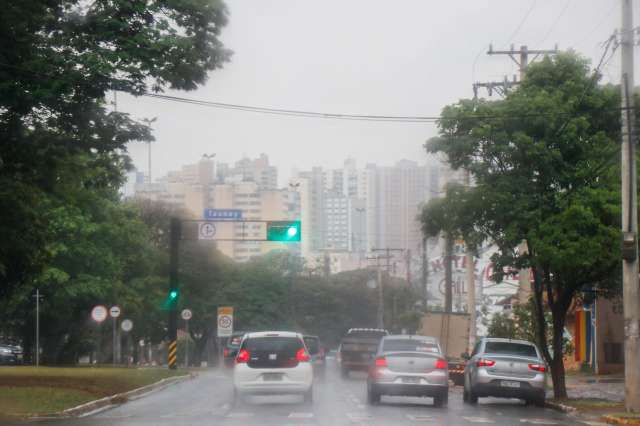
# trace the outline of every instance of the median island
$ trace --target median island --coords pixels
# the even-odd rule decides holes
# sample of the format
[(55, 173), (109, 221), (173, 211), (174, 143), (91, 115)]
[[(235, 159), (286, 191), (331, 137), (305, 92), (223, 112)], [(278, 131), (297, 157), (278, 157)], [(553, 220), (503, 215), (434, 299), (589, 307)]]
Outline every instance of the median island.
[(187, 374), (183, 371), (177, 371), (159, 368), (68, 367), (1, 367), (0, 372), (0, 418), (20, 418), (51, 415), (76, 406), (98, 399), (133, 390), (156, 382), (169, 377)]

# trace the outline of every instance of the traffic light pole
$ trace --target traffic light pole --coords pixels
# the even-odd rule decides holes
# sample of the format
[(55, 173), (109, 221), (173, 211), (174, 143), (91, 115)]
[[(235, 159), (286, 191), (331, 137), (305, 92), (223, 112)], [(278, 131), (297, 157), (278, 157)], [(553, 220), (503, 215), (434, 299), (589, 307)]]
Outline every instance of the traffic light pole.
[[(181, 238), (182, 225), (180, 218), (171, 217), (170, 234), (170, 261), (169, 294), (177, 294), (179, 285), (178, 276), (179, 243)], [(168, 307), (169, 311), (168, 334), (169, 339), (168, 358), (168, 369), (177, 369), (177, 326), (178, 316), (177, 295)]]

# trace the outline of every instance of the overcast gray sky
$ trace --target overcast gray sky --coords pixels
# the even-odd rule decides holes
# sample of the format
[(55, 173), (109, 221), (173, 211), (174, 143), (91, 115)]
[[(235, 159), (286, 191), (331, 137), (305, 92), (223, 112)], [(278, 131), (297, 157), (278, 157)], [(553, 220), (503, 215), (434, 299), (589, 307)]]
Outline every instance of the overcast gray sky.
[[(345, 0), (227, 0), (231, 19), (223, 34), (223, 43), (236, 53), (223, 70), (211, 73), (208, 83), (197, 91), (176, 93), (189, 98), (238, 104), (340, 113), (392, 115), (437, 115), (443, 106), (472, 95), (473, 81), (499, 80), (518, 71), (509, 58), (485, 55), (490, 42), (497, 48), (526, 44), (530, 49), (571, 48), (597, 62), (603, 52), (602, 44), (620, 24), (619, 0)], [(264, 151), (279, 169), (281, 181), (289, 175), (292, 168), (307, 169), (313, 166), (338, 167), (348, 155), (356, 158), (360, 166), (370, 161), (387, 166), (402, 158), (427, 160), (421, 144), (436, 133), (435, 125), (420, 123), (383, 123), (288, 117), (207, 108), (152, 99), (118, 96), (118, 108), (139, 118), (159, 118), (154, 127), (157, 140), (152, 146), (154, 179), (185, 164), (196, 162), (202, 154), (215, 152), (219, 161), (234, 162), (245, 154), (253, 158)], [(147, 172), (146, 145), (131, 144), (130, 153), (138, 169)], [(605, 79), (619, 80), (619, 56), (619, 51), (604, 69)]]

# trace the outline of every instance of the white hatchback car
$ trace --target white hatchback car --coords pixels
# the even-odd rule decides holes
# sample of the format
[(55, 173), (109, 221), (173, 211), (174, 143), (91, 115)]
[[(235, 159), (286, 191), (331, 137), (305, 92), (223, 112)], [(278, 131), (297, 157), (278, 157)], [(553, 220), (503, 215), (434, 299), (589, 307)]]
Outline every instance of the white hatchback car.
[(245, 334), (237, 354), (233, 371), (234, 397), (245, 395), (259, 395), (302, 394), (305, 402), (311, 402), (313, 397), (313, 372), (309, 354), (301, 334), (293, 332), (271, 331), (269, 332), (255, 332)]

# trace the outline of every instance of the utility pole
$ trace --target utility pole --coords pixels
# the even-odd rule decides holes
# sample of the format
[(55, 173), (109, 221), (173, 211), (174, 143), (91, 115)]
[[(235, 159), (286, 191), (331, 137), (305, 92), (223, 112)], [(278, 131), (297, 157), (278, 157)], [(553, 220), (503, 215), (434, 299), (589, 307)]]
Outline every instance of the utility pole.
[(404, 251), (404, 249), (396, 248), (372, 248), (371, 252), (385, 252), (385, 256), (377, 256), (372, 259), (376, 259), (377, 275), (378, 302), (377, 313), (377, 318), (378, 328), (384, 328), (384, 295), (382, 269), (380, 266), (380, 259), (386, 259), (386, 266), (387, 274), (390, 275), (391, 267), (391, 251)]
[(411, 285), (412, 278), (411, 273), (411, 249), (407, 249), (406, 258), (406, 280), (408, 284), (409, 287), (413, 288)]
[[(514, 49), (516, 48), (512, 44), (509, 50), (494, 50), (491, 44), (487, 53), (489, 55), (508, 55), (518, 67), (519, 71), (519, 82), (515, 77), (510, 81), (506, 78), (501, 82), (477, 82), (473, 84), (474, 97), (477, 98), (478, 88), (487, 88), (489, 96), (492, 96), (494, 91), (504, 97), (510, 89), (521, 83), (524, 78), (529, 63), (534, 61), (539, 55), (558, 54), (558, 46), (550, 50), (529, 50), (526, 45), (521, 46), (519, 50)], [(535, 55), (531, 60), (529, 55)]]
[(638, 229), (637, 216), (637, 205), (635, 135), (634, 123), (635, 115), (633, 98), (634, 88), (634, 38), (632, 0), (622, 0), (621, 59), (622, 139), (621, 158), (623, 255), (623, 301), (625, 326), (624, 330), (625, 336), (625, 407), (628, 412), (640, 412), (640, 302), (638, 268), (637, 233)]
[(445, 278), (445, 295), (444, 312), (451, 313), (453, 308), (452, 291), (453, 282), (452, 271), (453, 241), (454, 242), (452, 237), (449, 233), (445, 233), (444, 237), (445, 239), (445, 254), (444, 258)]
[(429, 268), (428, 261), (428, 252), (427, 254), (428, 246), (428, 241), (427, 237), (423, 237), (423, 241), (422, 242), (423, 246), (422, 253), (422, 279), (423, 301), (425, 313), (428, 309), (428, 273), (429, 275), (428, 266)]
[(40, 331), (39, 320), (39, 307), (40, 301), (42, 297), (39, 292), (39, 288), (36, 288), (36, 294), (31, 297), (35, 297), (36, 301), (36, 348), (35, 363), (37, 368), (39, 365), (40, 347), (39, 340)]
[[(469, 344), (469, 353), (471, 353), (475, 345), (477, 330), (476, 307), (475, 282), (475, 272), (474, 257), (469, 247), (468, 242), (465, 242), (466, 283), (468, 300), (467, 304), (470, 317)], [(469, 189), (471, 182), (469, 170), (465, 170), (465, 184)]]
[(179, 244), (181, 237), (182, 225), (180, 219), (172, 216), (170, 226), (170, 260), (169, 283), (169, 303), (168, 308), (169, 312), (168, 325), (169, 348), (168, 353), (168, 367), (171, 369), (177, 369), (177, 333), (178, 307), (179, 289), (178, 272)]

